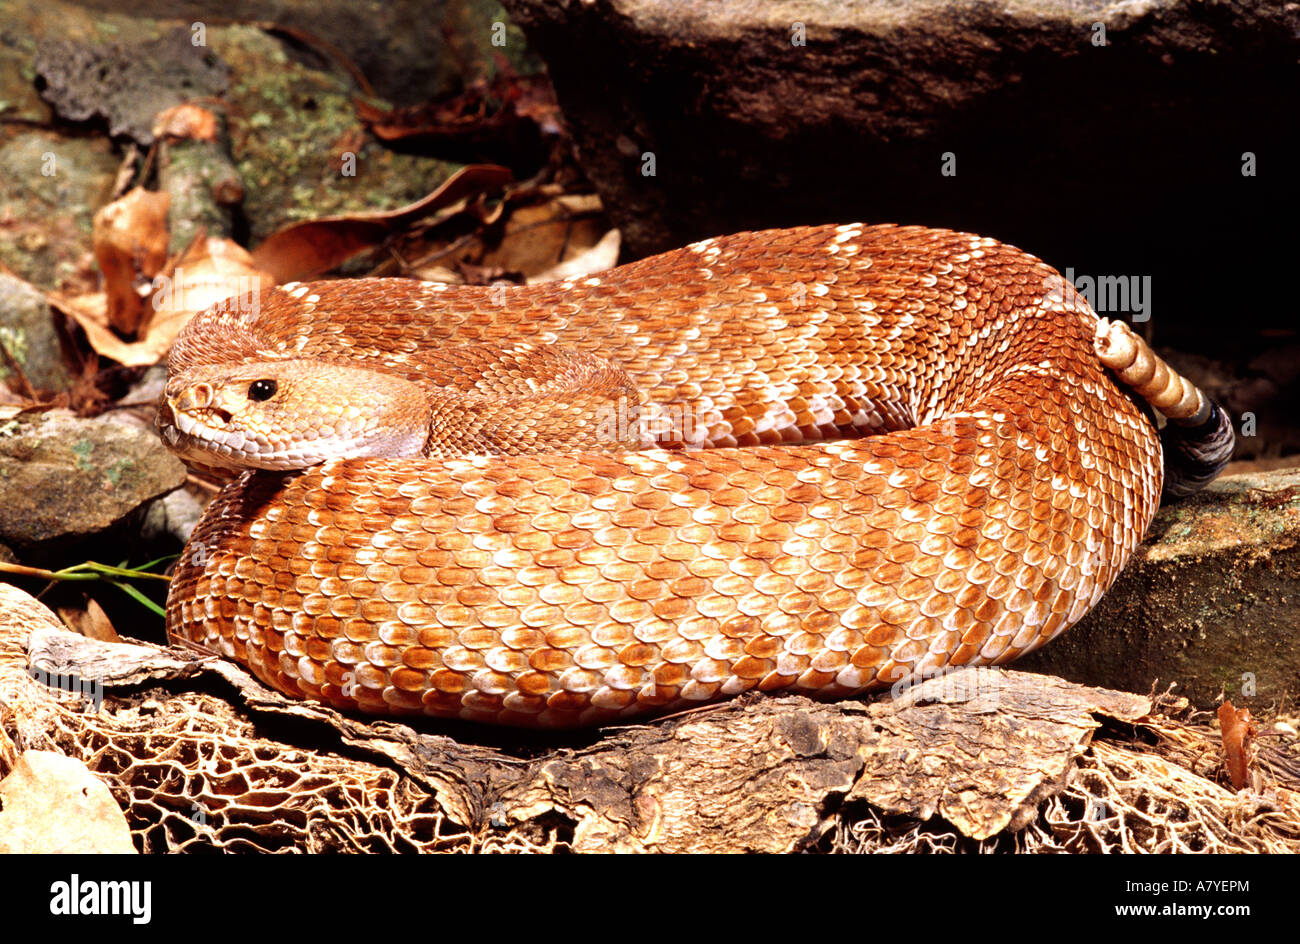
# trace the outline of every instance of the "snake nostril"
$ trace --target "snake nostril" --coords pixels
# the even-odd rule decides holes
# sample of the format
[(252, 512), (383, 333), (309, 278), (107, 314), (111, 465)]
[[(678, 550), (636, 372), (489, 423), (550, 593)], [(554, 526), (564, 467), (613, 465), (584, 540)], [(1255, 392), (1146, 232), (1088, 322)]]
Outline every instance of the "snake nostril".
[(213, 387), (207, 383), (199, 383), (183, 390), (172, 398), (176, 411), (190, 411), (204, 409), (210, 406), (214, 399), (215, 395)]

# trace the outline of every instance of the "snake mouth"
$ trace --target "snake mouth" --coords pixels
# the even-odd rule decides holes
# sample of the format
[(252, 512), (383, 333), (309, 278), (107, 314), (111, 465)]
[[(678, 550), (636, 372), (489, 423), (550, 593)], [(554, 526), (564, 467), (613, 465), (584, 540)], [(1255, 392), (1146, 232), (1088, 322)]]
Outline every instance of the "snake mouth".
[(229, 411), (220, 408), (210, 407), (204, 411), (202, 419), (196, 419), (185, 413), (176, 413), (177, 422), (181, 427), (183, 432), (189, 433), (189, 429), (185, 429), (187, 422), (190, 427), (204, 426), (213, 429), (219, 426), (229, 426), (233, 419), (233, 414)]
[(212, 408), (205, 410), (200, 417), (173, 408), (171, 412), (172, 422), (182, 435), (204, 441), (215, 435), (224, 438), (230, 434), (225, 431), (230, 425), (234, 415), (228, 411)]
[[(332, 452), (313, 439), (297, 445), (269, 438), (231, 423), (232, 413), (212, 406), (199, 411), (181, 412), (168, 402), (160, 411), (159, 429), (168, 446), (183, 459), (208, 467), (239, 471), (254, 469), (277, 472), (301, 471), (331, 459), (367, 454), (363, 450), (347, 448), (352, 442), (337, 445), (337, 452)], [(403, 455), (415, 454), (408, 449)], [(386, 450), (381, 454), (388, 455), (393, 451)]]
[(173, 403), (166, 403), (160, 412), (159, 427), (164, 438), (172, 449), (185, 457), (207, 464), (234, 469), (261, 467), (261, 453), (265, 451), (266, 444), (238, 429), (230, 429), (233, 414), (226, 410), (210, 407), (203, 410), (200, 416), (178, 410)]

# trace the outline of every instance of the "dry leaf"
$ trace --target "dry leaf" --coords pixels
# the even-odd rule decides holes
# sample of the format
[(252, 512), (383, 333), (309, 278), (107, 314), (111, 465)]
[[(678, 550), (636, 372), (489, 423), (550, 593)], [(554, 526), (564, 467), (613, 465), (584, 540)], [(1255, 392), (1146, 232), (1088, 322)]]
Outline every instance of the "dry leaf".
[(420, 280), (454, 285), (467, 283), (462, 273), (441, 265), (420, 266), (411, 270), (411, 274)]
[(574, 216), (603, 214), (604, 210), (600, 197), (596, 194), (561, 193), (553, 198), (552, 202)]
[(133, 854), (135, 850), (125, 816), (105, 783), (93, 774), (81, 761), (54, 751), (28, 750), (23, 752), (13, 770), (0, 784), (0, 854), (23, 853), (29, 854), (96, 853)]
[(70, 298), (52, 294), (50, 301), (77, 321), (85, 331), (91, 345), (97, 353), (129, 366), (151, 365), (163, 358), (179, 332), (194, 314), (215, 303), (234, 296), (255, 296), (275, 283), (270, 276), (256, 268), (249, 253), (231, 240), (209, 238), (194, 251), (187, 253), (171, 275), (159, 279), (150, 298), (154, 312), (145, 336), (136, 342), (124, 342), (109, 328), (104, 294), (93, 294)]
[(120, 643), (122, 641), (104, 610), (93, 598), (87, 597), (84, 609), (69, 607), (56, 607), (57, 614), (69, 628), (83, 636), (100, 641)]
[(621, 242), (620, 230), (611, 229), (593, 246), (570, 257), (549, 270), (527, 280), (529, 284), (540, 282), (581, 277), (613, 268), (617, 263)]
[(494, 160), (501, 156), (517, 166), (531, 164), (544, 157), (543, 140), (561, 133), (560, 112), (550, 80), (543, 76), (518, 76), (507, 66), (490, 81), (480, 80), (472, 83), (465, 92), (437, 102), (407, 108), (381, 109), (359, 99), (354, 101), (357, 115), (381, 141), (417, 141), (426, 147), (436, 147), (441, 154), (463, 160)]
[(1258, 732), (1248, 709), (1237, 709), (1229, 702), (1225, 701), (1220, 707), (1218, 713), (1225, 757), (1230, 779), (1235, 789), (1240, 790), (1246, 783), (1253, 756), (1252, 741)]
[(103, 274), (107, 301), (107, 322), (123, 336), (134, 337), (145, 313), (145, 298), (150, 284), (166, 263), (168, 248), (167, 212), (171, 196), (164, 192), (153, 192), (137, 187), (120, 199), (101, 208), (94, 217), (93, 238), (94, 254)]
[(435, 211), (466, 197), (473, 196), (501, 187), (512, 178), (507, 169), (493, 165), (472, 165), (463, 169), (432, 193), (416, 202), (392, 211), (352, 214), (291, 224), (268, 237), (252, 252), (255, 266), (273, 277), (277, 283), (316, 277), (336, 267), (358, 253), (380, 243), (394, 232)]
[(193, 104), (183, 104), (161, 111), (155, 116), (152, 131), (155, 138), (168, 138), (180, 140), (194, 140), (213, 141), (217, 139), (218, 122), (214, 113), (209, 110)]
[[(573, 214), (562, 197), (556, 197), (534, 205), (519, 206), (513, 209), (504, 225), (505, 233), (499, 244), (475, 262), (483, 268), (522, 273), (528, 282), (551, 279), (556, 267), (575, 259), (607, 239), (602, 250), (607, 257), (611, 242), (619, 238), (608, 234), (606, 222), (596, 213)], [(595, 265), (599, 258), (592, 258), (585, 265)]]

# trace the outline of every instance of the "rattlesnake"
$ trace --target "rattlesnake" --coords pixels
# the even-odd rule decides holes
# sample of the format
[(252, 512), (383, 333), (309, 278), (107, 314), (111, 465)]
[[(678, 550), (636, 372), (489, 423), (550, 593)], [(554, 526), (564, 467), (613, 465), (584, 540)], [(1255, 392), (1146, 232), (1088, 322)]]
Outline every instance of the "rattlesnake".
[(1103, 322), (1051, 267), (992, 239), (920, 227), (847, 225), (797, 228), (717, 238), (594, 276), (523, 287), (455, 287), (388, 278), (284, 285), (216, 307), (194, 318), (175, 343), (158, 425), (166, 441), (192, 464), (243, 471), (209, 505), (178, 564), (168, 600), (168, 633), (240, 661), (277, 690), (371, 713), (436, 715), (520, 725), (571, 726), (688, 706), (754, 689), (845, 696), (957, 665), (1005, 663), (1078, 622), (1113, 582), (1152, 521), (1162, 488), (1161, 434), (1131, 387), (1183, 422), (1166, 426), (1184, 468), (1164, 486), (1186, 488), (1212, 477), (1232, 444), (1227, 418), (1119, 324)]

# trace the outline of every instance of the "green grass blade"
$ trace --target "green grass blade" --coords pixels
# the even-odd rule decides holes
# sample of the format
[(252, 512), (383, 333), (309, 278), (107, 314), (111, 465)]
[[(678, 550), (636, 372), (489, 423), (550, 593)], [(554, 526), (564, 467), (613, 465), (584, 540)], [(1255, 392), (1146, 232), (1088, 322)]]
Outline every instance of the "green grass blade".
[(152, 600), (146, 596), (136, 588), (128, 584), (119, 581), (111, 580), (109, 582), (120, 589), (133, 599), (159, 616), (165, 618), (165, 610)]

